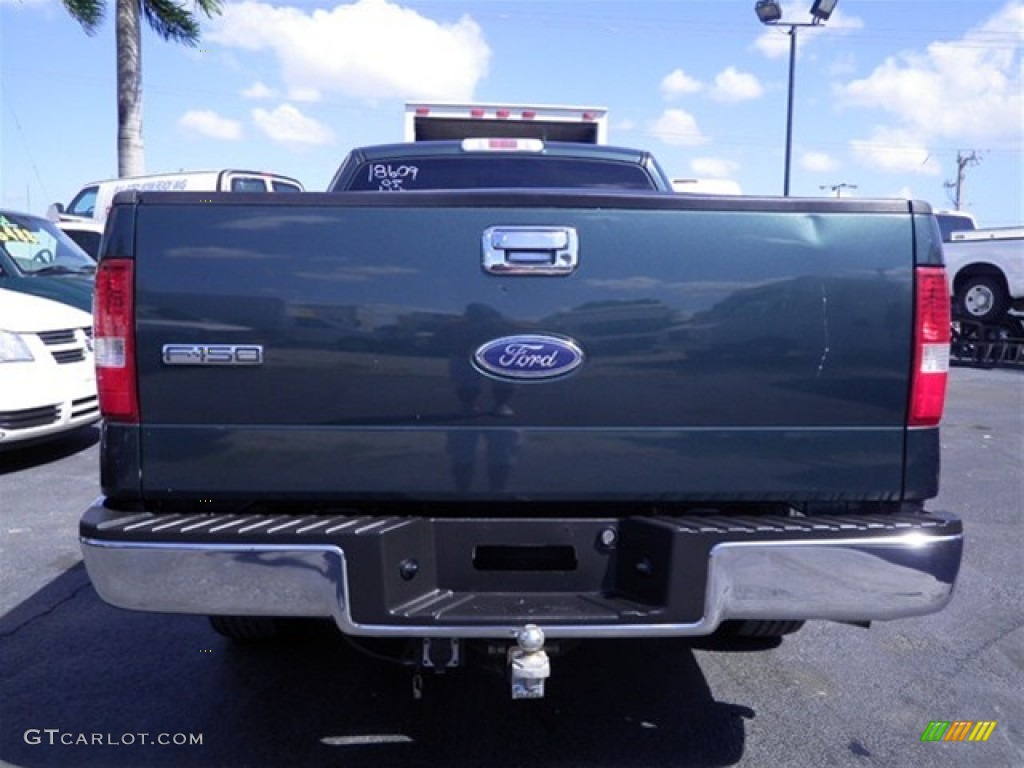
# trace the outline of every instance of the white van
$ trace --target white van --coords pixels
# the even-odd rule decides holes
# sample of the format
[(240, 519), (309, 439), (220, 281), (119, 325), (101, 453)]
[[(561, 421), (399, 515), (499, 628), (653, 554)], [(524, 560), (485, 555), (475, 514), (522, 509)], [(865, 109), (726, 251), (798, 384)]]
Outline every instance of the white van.
[(271, 173), (226, 169), (220, 170), (175, 173), (121, 178), (94, 182), (84, 185), (66, 207), (59, 203), (51, 204), (47, 216), (71, 234), (94, 232), (97, 243), (114, 196), (117, 192), (130, 189), (169, 191), (290, 192), (304, 192), (302, 184), (294, 178)]
[(100, 421), (93, 351), (93, 320), (89, 313), (53, 300), (0, 288), (0, 434), (0, 454), (9, 446), (51, 437)]

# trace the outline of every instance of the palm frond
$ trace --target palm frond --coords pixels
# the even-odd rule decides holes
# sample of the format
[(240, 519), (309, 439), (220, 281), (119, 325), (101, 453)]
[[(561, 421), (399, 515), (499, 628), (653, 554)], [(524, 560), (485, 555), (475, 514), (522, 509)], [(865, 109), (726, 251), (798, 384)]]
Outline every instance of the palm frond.
[(222, 4), (221, 0), (195, 0), (195, 6), (204, 13), (206, 17), (211, 18), (215, 15), (220, 15), (222, 11)]
[(167, 41), (172, 41), (195, 47), (199, 39), (199, 27), (195, 19), (189, 11), (172, 0), (140, 0), (139, 5), (148, 24), (160, 37)]
[(62, 3), (73, 19), (79, 23), (87, 34), (91, 36), (95, 34), (104, 17), (105, 9), (104, 0), (62, 0)]
[[(165, 40), (179, 43), (193, 47), (198, 43), (200, 36), (199, 24), (192, 12), (173, 0), (140, 0), (140, 7), (145, 18), (150, 27)], [(196, 0), (196, 6), (208, 17), (220, 13), (221, 0)]]

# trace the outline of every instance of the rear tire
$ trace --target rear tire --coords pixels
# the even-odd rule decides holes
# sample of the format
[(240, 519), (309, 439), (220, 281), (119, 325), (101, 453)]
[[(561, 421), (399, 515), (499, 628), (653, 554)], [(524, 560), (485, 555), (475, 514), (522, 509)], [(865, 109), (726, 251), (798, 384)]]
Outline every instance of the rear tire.
[(995, 324), (1000, 322), (1008, 311), (1010, 299), (1006, 287), (1000, 279), (991, 275), (970, 275), (959, 282), (956, 290), (955, 307), (957, 315), (962, 318), (985, 324)]

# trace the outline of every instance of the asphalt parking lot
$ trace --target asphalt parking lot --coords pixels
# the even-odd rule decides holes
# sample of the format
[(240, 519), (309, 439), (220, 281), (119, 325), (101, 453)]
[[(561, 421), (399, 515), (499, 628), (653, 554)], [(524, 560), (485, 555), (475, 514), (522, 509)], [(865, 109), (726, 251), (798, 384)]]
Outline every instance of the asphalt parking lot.
[[(1024, 592), (1020, 585), (1024, 502), (1024, 372), (957, 368), (952, 373), (943, 440), (942, 492), (930, 507), (952, 511), (965, 519), (967, 542), (958, 590), (946, 610), (931, 616), (873, 625), (871, 629), (816, 622), (778, 644), (716, 646), (676, 641), (593, 642), (554, 662), (547, 699), (531, 702), (510, 702), (504, 681), (477, 669), (426, 680), (423, 699), (414, 700), (409, 671), (359, 656), (331, 633), (315, 632), (287, 644), (237, 649), (213, 633), (202, 618), (131, 613), (108, 607), (95, 597), (81, 563), (76, 537), (78, 515), (98, 493), (96, 428), (60, 442), (0, 457), (0, 764), (23, 766), (644, 766), (1024, 766)], [(931, 721), (996, 721), (988, 742), (926, 743), (920, 738)]]

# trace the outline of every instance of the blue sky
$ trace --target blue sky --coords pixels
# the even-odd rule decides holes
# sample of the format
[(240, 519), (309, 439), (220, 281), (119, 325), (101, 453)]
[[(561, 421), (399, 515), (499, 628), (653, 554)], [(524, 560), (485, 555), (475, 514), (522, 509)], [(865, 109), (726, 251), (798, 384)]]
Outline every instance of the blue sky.
[[(729, 178), (749, 194), (782, 194), (789, 37), (758, 23), (751, 0), (445, 2), (295, 0), (290, 2), (226, 2), (222, 17), (203, 21), (203, 40), (195, 50), (164, 42), (148, 31), (143, 38), (145, 164), (147, 173), (225, 167), (270, 170), (297, 177), (311, 190), (323, 189), (350, 146), (402, 140), (403, 101), (421, 99), (606, 106), (610, 110), (611, 143), (650, 149), (673, 177)], [(791, 192), (797, 196), (832, 195), (839, 184), (843, 196), (923, 198), (938, 208), (952, 207), (946, 184), (956, 178), (958, 153), (973, 153), (963, 192), (964, 206), (988, 227), (1024, 223), (1024, 91), (1021, 68), (1024, 4), (1019, 0), (842, 0), (826, 26), (798, 32)], [(54, 201), (66, 202), (84, 182), (116, 176), (116, 113), (113, 5), (95, 37), (88, 37), (56, 0), (0, 0), (0, 206), (42, 213)], [(784, 21), (810, 21), (807, 2), (783, 2)]]

